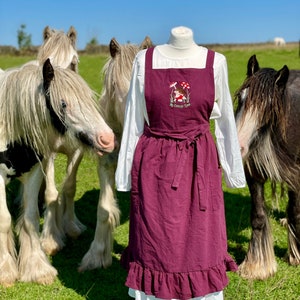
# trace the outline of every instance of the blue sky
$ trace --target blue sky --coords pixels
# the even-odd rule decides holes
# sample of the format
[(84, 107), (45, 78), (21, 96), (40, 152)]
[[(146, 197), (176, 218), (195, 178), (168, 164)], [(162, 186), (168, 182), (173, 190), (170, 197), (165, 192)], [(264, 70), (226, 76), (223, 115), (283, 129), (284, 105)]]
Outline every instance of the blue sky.
[(48, 25), (53, 28), (67, 31), (72, 24), (78, 32), (77, 48), (82, 50), (91, 39), (96, 38), (100, 44), (108, 44), (111, 38), (115, 37), (120, 43), (140, 43), (147, 34), (155, 44), (167, 43), (171, 28), (178, 26), (186, 26), (191, 28), (194, 32), (195, 41), (199, 44), (224, 43), (251, 43), (271, 41), (276, 36), (282, 37), (288, 42), (298, 41), (300, 37), (300, 0), (252, 0), (248, 1), (236, 0), (209, 0), (205, 1), (199, 0), (132, 0), (52, 0), (48, 1), (36, 0), (0, 0), (0, 45), (11, 45), (17, 47), (17, 31), (22, 24), (26, 25), (26, 33), (31, 34), (32, 45), (40, 45), (42, 41), (42, 30)]

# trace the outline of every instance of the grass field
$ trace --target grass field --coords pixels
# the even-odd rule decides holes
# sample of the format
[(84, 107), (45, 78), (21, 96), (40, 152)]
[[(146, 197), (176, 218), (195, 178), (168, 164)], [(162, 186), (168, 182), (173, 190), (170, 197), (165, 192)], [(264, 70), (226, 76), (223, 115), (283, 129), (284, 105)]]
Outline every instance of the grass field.
[[(127, 243), (128, 225), (129, 193), (118, 193), (119, 204), (122, 211), (121, 225), (115, 231), (113, 262), (112, 266), (106, 270), (100, 269), (82, 273), (77, 273), (77, 267), (83, 256), (88, 249), (93, 238), (96, 221), (96, 211), (99, 193), (99, 185), (95, 163), (90, 157), (85, 157), (79, 168), (76, 198), (76, 212), (78, 217), (88, 228), (78, 240), (67, 240), (66, 246), (62, 251), (52, 258), (52, 263), (58, 271), (58, 277), (54, 283), (49, 286), (27, 283), (17, 283), (11, 288), (0, 287), (0, 299), (25, 300), (45, 299), (58, 300), (66, 299), (75, 300), (79, 299), (100, 300), (128, 300), (127, 289), (124, 285), (126, 273), (120, 266), (119, 261), (120, 255)], [(275, 252), (278, 264), (278, 271), (275, 276), (265, 281), (251, 281), (245, 280), (233, 273), (228, 274), (230, 278), (230, 284), (225, 290), (225, 299), (247, 300), (284, 299), (300, 299), (300, 268), (289, 266), (284, 260), (287, 248), (287, 237), (285, 229), (280, 225), (279, 219), (285, 215), (286, 197), (276, 202), (272, 201), (270, 187), (266, 188), (266, 196), (274, 239)], [(261, 66), (280, 68), (285, 64), (292, 69), (300, 69), (300, 60), (297, 46), (276, 49), (257, 47), (255, 45), (247, 48), (223, 48), (219, 47), (216, 49), (227, 57), (229, 74), (229, 82), (232, 95), (245, 78), (247, 61), (252, 54), (256, 54)], [(241, 263), (246, 253), (251, 232), (249, 219), (251, 204), (248, 189), (229, 189), (224, 185), (229, 252), (235, 258), (237, 262)], [(97, 92), (101, 92), (101, 69), (106, 59), (105, 56), (84, 56), (80, 57), (79, 72)], [(0, 68), (4, 69), (13, 66), (26, 62), (34, 57), (20, 57), (0, 56)], [(65, 167), (65, 157), (59, 155), (56, 162), (58, 187), (62, 180)], [(11, 198), (15, 193), (15, 184), (8, 186), (8, 194)], [(11, 205), (12, 214), (16, 214), (13, 205)]]

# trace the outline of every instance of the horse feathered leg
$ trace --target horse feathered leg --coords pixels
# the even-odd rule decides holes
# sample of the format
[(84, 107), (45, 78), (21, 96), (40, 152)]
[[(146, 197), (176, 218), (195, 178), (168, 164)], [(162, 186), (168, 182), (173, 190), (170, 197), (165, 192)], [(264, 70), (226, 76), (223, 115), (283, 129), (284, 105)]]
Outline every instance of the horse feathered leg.
[(288, 260), (291, 265), (300, 265), (300, 201), (299, 192), (295, 192), (290, 190), (288, 194), (289, 198), (287, 209), (287, 220), (288, 242)]
[(45, 182), (45, 187), (44, 196), (45, 202), (44, 223), (42, 233), (40, 238), (42, 247), (48, 255), (54, 255), (65, 246), (64, 241), (65, 236), (63, 230), (61, 222), (56, 221), (62, 218), (57, 216), (58, 212), (59, 212), (58, 207), (58, 191), (55, 184), (55, 162), (56, 153), (51, 153), (49, 157), (44, 160)]
[(0, 171), (1, 175), (0, 176), (0, 229), (0, 284), (4, 286), (9, 286), (13, 284), (18, 278), (18, 274), (16, 253), (13, 233), (12, 228), (11, 216), (7, 206), (4, 174)]
[[(81, 149), (77, 149), (73, 151), (64, 151), (68, 158), (66, 174), (60, 196), (55, 184), (55, 162), (56, 152), (51, 153), (48, 159), (45, 159), (45, 168), (46, 180), (45, 199), (46, 207), (44, 215), (44, 224), (41, 239), (42, 246), (47, 254), (52, 255), (61, 250), (65, 245), (64, 241), (66, 234), (72, 238), (77, 238), (86, 228), (78, 219), (75, 214), (74, 203), (74, 198), (76, 190), (76, 179), (78, 168), (83, 157), (83, 153)], [(56, 146), (57, 147), (63, 147), (62, 140), (58, 140)]]
[(76, 178), (78, 169), (83, 157), (83, 153), (81, 149), (77, 149), (73, 152), (68, 154), (67, 157), (68, 157), (67, 168), (66, 174), (62, 189), (61, 196), (61, 206), (63, 218), (63, 226), (65, 234), (72, 238), (76, 239), (87, 227), (81, 223), (77, 217), (75, 213), (74, 204), (74, 199), (76, 191)]
[(97, 211), (97, 223), (94, 238), (88, 251), (83, 258), (78, 269), (80, 272), (103, 267), (105, 268), (111, 265), (112, 261), (113, 231), (119, 224), (120, 212), (115, 195), (115, 180), (114, 176), (116, 164), (116, 158), (117, 152), (109, 155), (105, 155), (103, 158), (99, 159), (99, 164), (98, 171), (100, 182), (100, 194)]
[(42, 284), (49, 284), (53, 282), (57, 274), (56, 270), (50, 263), (46, 255), (42, 250), (39, 238), (39, 222), (38, 199), (39, 190), (43, 179), (43, 175), (40, 164), (36, 164), (29, 173), (26, 173), (21, 179), (24, 185), (23, 204), (23, 212), (19, 220), (17, 225), (19, 236), (20, 245), (18, 265), (20, 277), (20, 281), (29, 282), (36, 282)]
[(277, 269), (277, 262), (276, 264), (274, 249), (272, 235), (265, 206), (264, 193), (264, 186), (265, 180), (258, 181), (252, 178), (249, 174), (246, 167), (245, 170), (247, 177), (247, 181), (251, 196), (252, 202), (251, 218), (252, 234), (247, 254), (244, 260), (239, 267), (239, 273), (243, 278), (252, 279), (259, 279), (263, 280), (273, 275)]

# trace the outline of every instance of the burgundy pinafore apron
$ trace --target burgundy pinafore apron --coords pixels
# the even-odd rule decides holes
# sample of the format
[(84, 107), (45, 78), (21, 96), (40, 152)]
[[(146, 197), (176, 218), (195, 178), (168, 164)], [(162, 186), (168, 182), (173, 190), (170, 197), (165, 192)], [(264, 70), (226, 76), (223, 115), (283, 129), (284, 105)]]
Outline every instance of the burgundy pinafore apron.
[(228, 283), (226, 271), (238, 269), (236, 265), (227, 252), (227, 237), (226, 233), (221, 170), (215, 144), (211, 134), (209, 120), (214, 102), (214, 74), (213, 70), (214, 52), (209, 50), (205, 69), (188, 68), (174, 69), (152, 69), (153, 47), (146, 51), (145, 86), (145, 96), (150, 125), (145, 124), (144, 131), (137, 144), (132, 169), (132, 179), (129, 244), (122, 256), (122, 264), (128, 268), (126, 286), (163, 299), (188, 299), (223, 290)]

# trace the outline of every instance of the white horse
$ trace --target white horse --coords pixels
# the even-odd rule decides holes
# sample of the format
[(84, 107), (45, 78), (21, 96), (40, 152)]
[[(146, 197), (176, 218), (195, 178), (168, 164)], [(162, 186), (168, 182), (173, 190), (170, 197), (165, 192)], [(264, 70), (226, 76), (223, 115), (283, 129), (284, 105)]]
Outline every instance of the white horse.
[[(120, 212), (118, 206), (115, 193), (115, 180), (114, 176), (117, 163), (118, 149), (116, 151), (99, 159), (98, 168), (100, 187), (100, 193), (97, 211), (97, 221), (96, 228), (93, 240), (88, 251), (83, 258), (79, 267), (79, 271), (83, 271), (102, 267), (106, 268), (112, 264), (112, 257), (113, 233), (114, 229), (119, 223)], [(101, 108), (104, 110), (105, 119), (113, 130), (116, 136), (117, 142), (120, 143), (123, 130), (124, 114), (127, 96), (130, 83), (133, 60), (138, 51), (151, 47), (153, 42), (147, 36), (139, 46), (130, 44), (121, 45), (113, 38), (110, 43), (109, 47), (111, 56), (103, 68), (104, 78), (104, 83), (100, 101)]]
[[(56, 269), (51, 265), (42, 249), (39, 238), (39, 225), (38, 194), (43, 175), (41, 160), (51, 152), (50, 146), (58, 134), (63, 135), (76, 147), (85, 148), (101, 155), (105, 152), (112, 152), (115, 146), (115, 137), (111, 128), (107, 125), (102, 116), (95, 100), (95, 94), (78, 74), (72, 70), (53, 67), (48, 58), (42, 67), (32, 64), (0, 73), (0, 213), (0, 285), (11, 285), (18, 279), (26, 282), (31, 281), (46, 284), (52, 283), (57, 273)], [(17, 228), (19, 239), (19, 248), (18, 259), (13, 237), (11, 216), (7, 207), (5, 185), (14, 177), (19, 177), (23, 184), (22, 213), (18, 221)]]
[(277, 46), (285, 46), (286, 44), (285, 40), (283, 39), (285, 38), (279, 37), (275, 37), (274, 40), (274, 44)]

